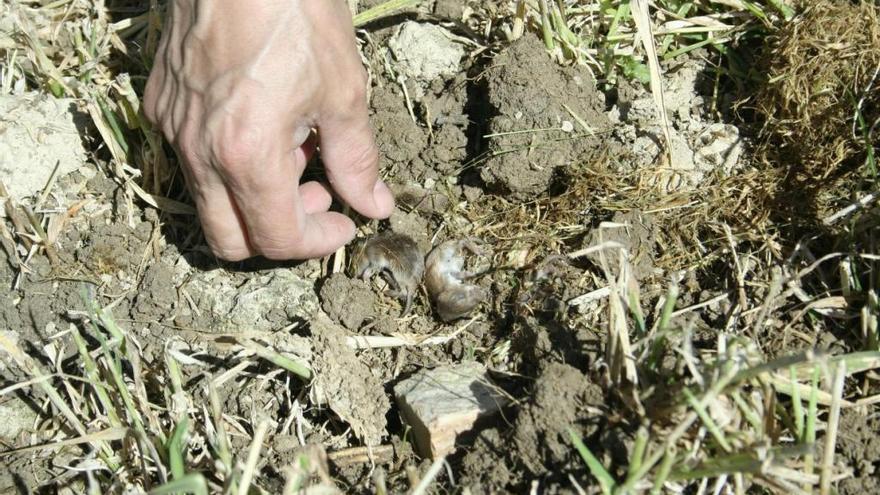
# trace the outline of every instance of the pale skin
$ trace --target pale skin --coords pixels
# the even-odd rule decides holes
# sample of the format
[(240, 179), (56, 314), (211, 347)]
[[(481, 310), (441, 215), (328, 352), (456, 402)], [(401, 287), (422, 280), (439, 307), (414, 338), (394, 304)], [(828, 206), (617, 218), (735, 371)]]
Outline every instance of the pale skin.
[[(378, 153), (368, 118), (365, 73), (358, 54), (350, 15), (344, 1), (322, 0), (173, 0), (143, 99), (145, 112), (178, 151), (186, 181), (194, 199), (207, 243), (215, 255), (230, 262), (258, 255), (274, 259), (304, 259), (328, 255), (354, 238), (354, 222), (343, 214), (329, 211), (333, 192), (356, 211), (369, 218), (387, 218), (395, 205), (389, 189), (378, 177)], [(317, 143), (331, 186), (315, 182), (299, 183), (302, 172)], [(311, 129), (318, 129), (318, 143), (309, 137)]]

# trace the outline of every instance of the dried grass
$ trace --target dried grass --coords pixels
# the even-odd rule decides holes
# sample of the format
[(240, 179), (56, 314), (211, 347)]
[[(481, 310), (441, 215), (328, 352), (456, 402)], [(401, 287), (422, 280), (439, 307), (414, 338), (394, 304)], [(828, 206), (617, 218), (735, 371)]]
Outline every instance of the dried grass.
[(870, 148), (877, 145), (876, 128), (880, 113), (880, 86), (876, 80), (880, 64), (880, 7), (871, 2), (843, 2), (822, 0), (806, 3), (802, 14), (768, 38), (766, 51), (759, 59), (762, 65), (758, 70), (768, 78), (751, 101), (763, 123), (755, 154), (784, 179), (784, 189), (793, 194), (795, 203), (806, 202), (816, 217), (826, 215), (830, 206), (842, 199), (855, 199), (850, 192), (860, 189), (859, 179), (877, 173), (862, 169)]

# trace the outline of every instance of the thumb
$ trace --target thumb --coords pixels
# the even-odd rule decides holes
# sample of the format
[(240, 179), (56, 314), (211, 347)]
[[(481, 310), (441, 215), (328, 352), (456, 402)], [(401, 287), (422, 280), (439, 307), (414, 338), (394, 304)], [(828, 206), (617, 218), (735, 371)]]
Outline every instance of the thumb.
[(379, 155), (365, 109), (356, 116), (342, 119), (334, 119), (321, 123), (319, 130), (321, 155), (332, 187), (341, 198), (357, 212), (370, 218), (387, 218), (392, 213), (394, 206), (394, 198), (386, 184), (378, 178), (378, 167)]

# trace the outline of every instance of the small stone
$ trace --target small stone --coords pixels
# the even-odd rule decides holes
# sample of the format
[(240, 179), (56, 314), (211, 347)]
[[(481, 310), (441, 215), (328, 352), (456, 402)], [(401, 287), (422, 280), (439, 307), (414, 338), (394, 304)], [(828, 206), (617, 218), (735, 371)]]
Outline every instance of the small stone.
[(14, 444), (18, 441), (21, 434), (31, 431), (38, 419), (37, 415), (24, 401), (12, 395), (7, 402), (0, 403), (0, 440)]
[(480, 363), (470, 362), (456, 365), (439, 367), (431, 370), (423, 370), (394, 386), (395, 397), (406, 422), (412, 427), (418, 450), (425, 457), (436, 458), (453, 452), (458, 435), (472, 430), (478, 420), (497, 412), (507, 401), (490, 381), (485, 367)]
[(744, 146), (738, 130), (734, 125), (719, 123), (714, 123), (705, 127), (697, 138), (695, 145), (695, 160), (698, 168), (707, 173), (718, 169), (725, 177), (731, 174), (738, 168)]
[(447, 19), (453, 21), (458, 21), (462, 20), (465, 4), (466, 3), (459, 0), (439, 0), (435, 3), (434, 10), (434, 15), (442, 19)]
[(452, 77), (460, 70), (460, 62), (464, 55), (464, 47), (453, 40), (454, 36), (447, 30), (437, 25), (408, 21), (403, 23), (388, 43), (388, 45), (397, 61), (396, 69), (408, 78), (414, 80), (419, 85), (415, 96), (418, 101), (423, 95), (425, 89), (437, 78), (447, 79)]
[(423, 188), (415, 184), (393, 184), (391, 187), (397, 201), (400, 205), (408, 211), (415, 210), (422, 213), (432, 214), (437, 213), (443, 213), (449, 206), (450, 198), (441, 192)]
[(243, 281), (239, 277), (234, 278), (219, 270), (194, 272), (193, 276), (182, 287), (191, 297), (196, 306), (200, 309), (202, 320), (199, 324), (208, 326), (218, 332), (249, 330), (259, 332), (276, 330), (298, 319), (310, 319), (318, 307), (318, 299), (314, 289), (314, 282), (302, 277), (293, 269), (276, 269), (270, 273), (248, 277)]
[(405, 212), (399, 208), (395, 208), (388, 220), (390, 229), (395, 233), (407, 235), (416, 243), (423, 254), (431, 250), (431, 240), (429, 234), (429, 228), (428, 221), (416, 212)]

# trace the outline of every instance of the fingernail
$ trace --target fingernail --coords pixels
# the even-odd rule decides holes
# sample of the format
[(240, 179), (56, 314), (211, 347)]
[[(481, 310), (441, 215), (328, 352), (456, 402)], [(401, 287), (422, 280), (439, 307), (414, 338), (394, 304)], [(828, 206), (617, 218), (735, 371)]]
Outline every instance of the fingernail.
[(375, 183), (373, 191), (373, 199), (377, 209), (377, 214), (380, 215), (379, 218), (387, 218), (392, 212), (394, 208), (394, 197), (389, 187), (380, 179)]

